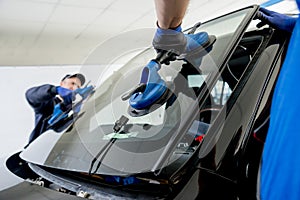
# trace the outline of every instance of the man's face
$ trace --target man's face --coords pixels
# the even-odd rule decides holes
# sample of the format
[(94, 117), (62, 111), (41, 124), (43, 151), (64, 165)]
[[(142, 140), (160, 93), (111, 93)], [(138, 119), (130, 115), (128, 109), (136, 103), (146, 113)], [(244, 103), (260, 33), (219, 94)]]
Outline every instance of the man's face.
[(81, 87), (81, 83), (79, 79), (75, 77), (71, 77), (73, 78), (68, 78), (62, 81), (61, 80), (60, 86), (71, 90), (75, 90)]

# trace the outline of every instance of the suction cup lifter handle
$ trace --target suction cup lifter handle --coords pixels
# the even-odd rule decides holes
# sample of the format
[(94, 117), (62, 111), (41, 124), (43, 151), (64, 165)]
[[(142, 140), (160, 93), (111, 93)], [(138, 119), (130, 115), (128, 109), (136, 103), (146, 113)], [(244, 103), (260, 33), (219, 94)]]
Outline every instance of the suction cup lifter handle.
[(160, 51), (157, 55), (157, 57), (153, 60), (156, 62), (161, 65), (164, 64), (169, 65), (171, 61), (177, 60), (176, 59), (176, 55), (174, 50), (171, 50), (167, 51), (164, 50)]
[(196, 29), (200, 27), (202, 23), (200, 22), (199, 22), (195, 24), (194, 25), (188, 33), (189, 34), (195, 34), (193, 33), (197, 30)]
[(146, 84), (144, 83), (139, 83), (136, 87), (127, 92), (121, 96), (121, 98), (123, 101), (128, 100), (131, 96), (131, 95), (135, 93), (142, 92), (145, 90), (146, 86)]

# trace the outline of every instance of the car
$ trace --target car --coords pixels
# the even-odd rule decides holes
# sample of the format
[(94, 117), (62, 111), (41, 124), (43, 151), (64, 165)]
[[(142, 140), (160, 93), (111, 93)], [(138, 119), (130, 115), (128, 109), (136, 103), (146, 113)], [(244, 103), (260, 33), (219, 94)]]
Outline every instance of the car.
[(290, 34), (268, 26), (256, 27), (259, 22), (255, 17), (259, 9), (258, 5), (252, 5), (194, 26), (187, 29), (186, 34), (191, 30), (196, 33), (204, 32), (216, 39), (211, 44), (211, 48), (198, 58), (197, 65), (193, 65), (190, 60), (177, 58), (168, 64), (162, 64), (156, 74), (165, 85), (167, 95), (161, 95), (153, 102), (143, 108), (136, 108), (132, 102), (132, 96), (142, 91), (140, 78), (146, 62), (154, 58), (157, 53), (152, 47), (147, 48), (123, 65), (114, 70), (111, 74), (85, 101), (78, 115), (65, 118), (59, 123), (59, 127), (47, 131), (22, 151), (11, 156), (6, 163), (11, 172), (25, 180), (21, 183), (0, 192), (0, 198), (15, 199), (77, 199), (85, 198), (92, 199), (253, 199), (259, 199), (258, 180), (259, 170), (264, 142), (268, 129), (273, 90), (284, 59)]

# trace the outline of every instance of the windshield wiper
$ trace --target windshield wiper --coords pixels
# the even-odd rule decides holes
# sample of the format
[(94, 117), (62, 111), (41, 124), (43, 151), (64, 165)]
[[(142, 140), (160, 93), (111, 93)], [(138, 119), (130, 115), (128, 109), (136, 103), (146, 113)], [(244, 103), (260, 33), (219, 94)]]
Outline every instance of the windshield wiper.
[[(109, 141), (109, 142), (104, 145), (93, 159), (90, 166), (89, 171), (89, 175), (95, 174), (98, 170), (101, 165), (102, 162), (108, 152), (117, 139), (117, 137), (112, 137)], [(114, 126), (113, 129), (116, 134), (120, 134), (118, 132), (120, 131), (122, 127), (126, 125), (129, 120), (128, 118), (123, 115), (122, 115), (119, 120), (116, 121)], [(98, 159), (101, 154), (103, 154), (102, 155), (95, 170), (92, 172), (93, 167), (95, 163)]]
[(118, 133), (122, 127), (126, 125), (129, 120), (128, 118), (123, 115), (122, 115), (119, 120), (116, 121), (114, 126), (113, 129), (115, 133)]

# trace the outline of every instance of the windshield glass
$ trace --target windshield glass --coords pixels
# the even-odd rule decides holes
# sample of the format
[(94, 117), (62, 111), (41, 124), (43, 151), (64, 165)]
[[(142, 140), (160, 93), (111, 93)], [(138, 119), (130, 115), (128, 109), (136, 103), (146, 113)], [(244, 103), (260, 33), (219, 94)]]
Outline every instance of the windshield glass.
[[(204, 31), (217, 38), (211, 49), (202, 59), (200, 67), (195, 67), (183, 60), (175, 61), (168, 65), (163, 65), (158, 72), (171, 91), (169, 96), (159, 102), (156, 109), (142, 116), (133, 116), (130, 112), (129, 100), (122, 100), (122, 95), (138, 85), (140, 81), (141, 73), (145, 65), (152, 59), (156, 57), (156, 52), (153, 48), (147, 49), (124, 65), (118, 67), (109, 78), (97, 88), (95, 92), (83, 106), (80, 116), (76, 121), (66, 132), (62, 133), (60, 137), (46, 158), (33, 158), (27, 155), (27, 159), (35, 163), (55, 168), (109, 175), (127, 175), (148, 172), (156, 172), (165, 167), (170, 167), (168, 172), (172, 173), (182, 166), (200, 145), (202, 139), (214, 118), (212, 112), (208, 116), (202, 115), (207, 107), (214, 105), (218, 109), (223, 106), (230, 95), (232, 89), (228, 85), (213, 82), (213, 90), (207, 93), (211, 79), (217, 74), (221, 66), (236, 40), (236, 35), (240, 35), (240, 26), (247, 15), (254, 8), (248, 8), (208, 22), (201, 25), (195, 32)], [(119, 127), (119, 133), (114, 131), (115, 125), (124, 119), (128, 121)], [(29, 150), (34, 150), (34, 145)]]

